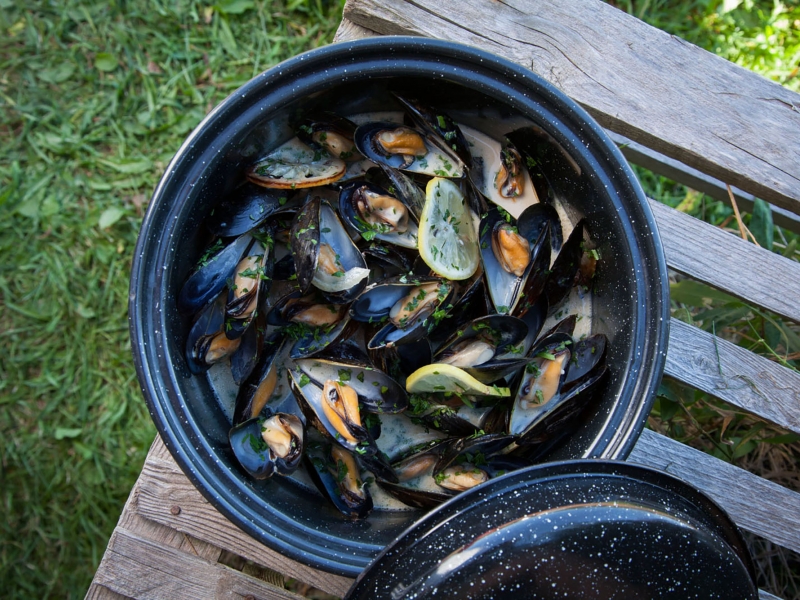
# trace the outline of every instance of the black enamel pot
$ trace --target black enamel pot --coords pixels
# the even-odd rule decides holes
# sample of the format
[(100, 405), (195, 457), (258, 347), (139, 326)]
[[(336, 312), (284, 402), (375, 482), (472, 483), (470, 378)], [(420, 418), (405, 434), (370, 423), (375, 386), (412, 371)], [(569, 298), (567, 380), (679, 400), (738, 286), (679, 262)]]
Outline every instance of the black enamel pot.
[(210, 239), (202, 224), (218, 200), (242, 180), (244, 168), (293, 135), (287, 123), (300, 111), (323, 108), (347, 115), (395, 106), (388, 90), (400, 87), (449, 112), (512, 116), (543, 129), (570, 160), (553, 157), (552, 185), (574, 217), (584, 216), (593, 239), (600, 241), (601, 260), (596, 271), (592, 329), (608, 336), (607, 359), (610, 369), (595, 406), (570, 436), (552, 450), (547, 459), (596, 458), (623, 459), (628, 455), (645, 423), (663, 370), (668, 332), (668, 287), (665, 260), (652, 213), (636, 179), (619, 151), (587, 113), (547, 82), (524, 69), (473, 47), (419, 38), (387, 37), (328, 46), (296, 57), (256, 77), (214, 109), (180, 148), (155, 191), (142, 227), (133, 262), (129, 314), (135, 365), (148, 406), (161, 436), (190, 479), (217, 508), (256, 539), (294, 559), (336, 574), (355, 576), (400, 533), (421, 516), (418, 512), (375, 511), (364, 521), (347, 522), (321, 499), (282, 478), (258, 482), (248, 479), (238, 467), (228, 445), (229, 423), (207, 377), (191, 375), (182, 353), (190, 318), (179, 313), (175, 300), (184, 281)]
[(387, 547), (357, 579), (346, 600), (452, 598), (497, 600), (527, 598), (546, 600), (560, 598), (604, 600), (631, 598), (654, 600), (694, 598), (729, 600), (757, 600), (754, 565), (741, 534), (726, 514), (711, 500), (683, 482), (662, 472), (618, 461), (591, 461), (550, 463), (515, 472), (475, 488), (429, 513)]

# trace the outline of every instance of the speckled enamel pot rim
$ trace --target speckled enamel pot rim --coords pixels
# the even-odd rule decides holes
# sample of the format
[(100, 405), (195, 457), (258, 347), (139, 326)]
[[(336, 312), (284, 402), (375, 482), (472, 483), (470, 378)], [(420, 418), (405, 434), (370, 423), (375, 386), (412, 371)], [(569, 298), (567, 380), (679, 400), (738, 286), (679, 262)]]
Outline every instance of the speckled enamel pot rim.
[[(662, 471), (620, 461), (576, 460), (548, 463), (513, 472), (468, 491), (429, 512), (384, 549), (358, 577), (344, 599), (348, 600), (397, 597), (400, 589), (406, 598), (437, 596), (431, 593), (431, 578), (441, 585), (440, 594), (448, 598), (447, 583), (455, 581), (461, 590), (486, 598), (487, 587), (494, 597), (520, 598), (514, 583), (520, 579), (514, 571), (524, 567), (528, 556), (537, 570), (537, 582), (543, 588), (557, 585), (544, 563), (558, 559), (549, 553), (565, 552), (565, 545), (576, 544), (559, 566), (564, 582), (576, 576), (588, 590), (598, 566), (618, 575), (628, 570), (648, 581), (647, 597), (675, 597), (669, 589), (684, 577), (696, 585), (684, 590), (690, 597), (732, 599), (758, 598), (754, 564), (742, 535), (728, 515), (708, 497), (686, 483)], [(635, 539), (626, 539), (624, 533), (632, 516), (636, 527), (647, 526), (650, 531), (639, 529), (642, 539), (661, 539), (661, 547), (650, 547)], [(615, 598), (626, 585), (632, 584), (622, 580), (617, 587), (579, 597)], [(470, 563), (481, 563), (483, 553), (498, 558), (501, 564), (492, 563), (491, 573)], [(657, 560), (652, 558), (672, 542), (679, 551)], [(587, 525), (581, 532), (563, 524), (565, 513), (571, 521)], [(601, 550), (602, 558), (598, 563), (590, 553), (593, 545)], [(702, 561), (703, 552), (712, 559), (713, 573)], [(670, 570), (667, 574), (651, 571), (657, 564)], [(539, 597), (530, 586), (525, 597)], [(598, 580), (611, 576), (598, 574)], [(603, 539), (592, 538), (600, 532)]]
[(214, 109), (182, 145), (156, 189), (143, 223), (134, 257), (130, 287), (129, 318), (134, 360), (140, 384), (157, 429), (179, 465), (208, 500), (235, 524), (261, 542), (295, 560), (329, 572), (354, 577), (420, 513), (379, 513), (360, 523), (340, 523), (325, 516), (326, 509), (309, 509), (291, 484), (278, 481), (262, 485), (248, 480), (234, 467), (212, 398), (196, 392), (203, 383), (189, 376), (183, 362), (179, 330), (183, 325), (175, 307), (175, 296), (187, 273), (174, 266), (182, 259), (178, 251), (198, 252), (185, 249), (192, 231), (200, 226), (198, 188), (220, 178), (214, 170), (250, 127), (300, 100), (347, 83), (383, 81), (383, 77), (427, 78), (474, 90), (538, 123), (587, 166), (596, 187), (602, 192), (605, 213), (613, 223), (617, 249), (626, 262), (626, 296), (618, 299), (625, 309), (624, 356), (618, 367), (613, 395), (593, 431), (577, 433), (559, 458), (595, 457), (625, 459), (635, 443), (650, 411), (665, 363), (669, 323), (668, 280), (662, 246), (647, 200), (621, 153), (585, 111), (546, 81), (519, 66), (475, 48), (449, 42), (409, 37), (384, 37), (331, 45), (293, 58), (254, 78)]

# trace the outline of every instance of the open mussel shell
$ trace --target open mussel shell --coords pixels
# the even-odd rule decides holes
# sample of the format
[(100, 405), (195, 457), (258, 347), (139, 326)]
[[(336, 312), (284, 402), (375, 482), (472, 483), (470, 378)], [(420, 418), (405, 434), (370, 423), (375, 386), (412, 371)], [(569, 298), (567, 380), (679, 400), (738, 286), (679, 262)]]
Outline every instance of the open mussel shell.
[(431, 140), (445, 152), (456, 155), (463, 164), (472, 165), (472, 158), (468, 143), (459, 127), (451, 117), (443, 111), (436, 109), (413, 98), (393, 91), (394, 96), (403, 106), (408, 116), (416, 127), (427, 132)]
[(370, 359), (375, 366), (386, 373), (403, 387), (406, 379), (411, 373), (432, 362), (432, 353), (429, 341), (424, 337), (414, 341), (405, 341), (399, 344), (385, 345), (368, 350)]
[(327, 381), (331, 380), (345, 383), (356, 392), (360, 406), (368, 412), (393, 414), (404, 411), (408, 405), (408, 397), (403, 387), (388, 375), (382, 371), (362, 363), (316, 357), (295, 360), (296, 366), (314, 382), (321, 386)]
[(501, 207), (515, 218), (519, 217), (525, 209), (539, 201), (539, 197), (526, 168), (523, 158), (509, 141), (500, 142), (477, 130), (467, 127), (461, 128), (471, 149), (472, 158), (469, 178), (476, 191), (494, 205)]
[(455, 290), (454, 283), (438, 277), (420, 277), (403, 275), (380, 284), (373, 285), (362, 293), (351, 305), (350, 314), (354, 320), (370, 323), (386, 322), (385, 326), (377, 332), (369, 342), (368, 349), (372, 350), (383, 346), (414, 342), (428, 334), (453, 306), (449, 302)]
[(414, 260), (413, 254), (394, 245), (377, 242), (372, 242), (361, 251), (365, 258), (367, 265), (370, 270), (370, 284), (378, 283), (402, 275), (411, 271), (413, 266)]
[(607, 342), (607, 337), (603, 334), (595, 334), (574, 343), (571, 349), (572, 353), (571, 361), (567, 375), (564, 382), (566, 388), (580, 381), (601, 362), (605, 360), (605, 353)]
[(435, 354), (433, 358), (434, 362), (450, 364), (464, 370), (483, 383), (490, 384), (520, 369), (526, 362), (522, 344), (528, 333), (528, 328), (524, 321), (509, 315), (490, 315), (473, 320), (457, 331)]
[(253, 418), (236, 425), (230, 430), (229, 439), (232, 450), (243, 469), (255, 479), (265, 479), (275, 474), (288, 475), (295, 471), (299, 465), (303, 455), (305, 434), (303, 423), (296, 415), (281, 413), (270, 414), (263, 417)]
[(349, 386), (340, 382), (329, 380), (320, 386), (313, 382), (304, 372), (298, 368), (288, 370), (290, 388), (308, 422), (329, 439), (349, 450), (361, 454), (375, 454), (377, 450), (374, 440), (361, 422), (356, 392), (348, 390)]
[(373, 508), (373, 502), (368, 489), (361, 477), (357, 461), (354, 455), (340, 446), (323, 441), (314, 440), (308, 442), (305, 456), (309, 474), (319, 490), (345, 516), (353, 519), (366, 517)]
[(271, 286), (273, 261), (271, 229), (263, 228), (253, 232), (253, 240), (236, 266), (228, 283), (229, 288), (225, 310), (226, 316), (225, 333), (231, 340), (241, 337), (257, 315), (259, 308)]
[(481, 221), (480, 229), (481, 256), (488, 293), (497, 312), (502, 314), (514, 312), (533, 267), (537, 264), (536, 257), (543, 244), (540, 240), (532, 244), (517, 232), (514, 220), (509, 216), (510, 221), (498, 209), (492, 208)]
[(250, 375), (239, 387), (234, 408), (233, 423), (235, 425), (258, 416), (269, 402), (278, 385), (279, 377), (279, 370), (285, 357), (285, 347), (286, 339), (283, 331), (276, 331), (263, 340), (263, 348), (257, 364)]
[(455, 493), (442, 488), (436, 484), (433, 472), (434, 467), (447, 447), (449, 440), (436, 440), (413, 447), (392, 462), (392, 466), (397, 477), (397, 482), (392, 482), (377, 478), (378, 485), (388, 493), (405, 504), (417, 508), (430, 509), (448, 500)]
[(453, 492), (459, 492), (469, 489), (487, 481), (495, 474), (495, 470), (487, 468), (492, 458), (498, 455), (514, 442), (514, 436), (503, 434), (487, 434), (465, 438), (449, 440), (433, 469), (433, 475), (438, 485)]
[(355, 142), (360, 152), (375, 163), (384, 164), (396, 169), (433, 176), (460, 178), (464, 175), (464, 164), (454, 155), (448, 154), (428, 139), (423, 131), (395, 123), (387, 122), (372, 122), (359, 126), (355, 133)]
[[(444, 433), (450, 436), (462, 438), (478, 434), (482, 428), (473, 420), (469, 420), (467, 413), (468, 409), (464, 403), (455, 396), (449, 399), (441, 398), (435, 394), (416, 394), (411, 396), (409, 410), (405, 413), (413, 423)], [(485, 414), (490, 409), (484, 409), (480, 412)], [(482, 420), (479, 416), (478, 423)]]
[(329, 301), (338, 304), (345, 304), (353, 300), (366, 286), (369, 273), (364, 258), (349, 236), (335, 212), (328, 203), (315, 196), (297, 212), (291, 228), (291, 249), (294, 259), (298, 286), (303, 293), (307, 292), (312, 285), (321, 291)]
[(185, 313), (195, 313), (217, 297), (224, 288), (239, 262), (252, 242), (252, 237), (248, 235), (243, 235), (210, 256), (201, 258), (199, 266), (187, 280), (181, 289), (177, 300), (179, 309)]
[(231, 340), (224, 333), (225, 311), (225, 295), (220, 295), (216, 301), (206, 306), (201, 312), (192, 326), (186, 340), (185, 353), (187, 364), (191, 372), (195, 374), (204, 373), (210, 366), (235, 353), (241, 343), (239, 339)]
[(517, 224), (518, 230), (520, 234), (530, 241), (536, 240), (547, 229), (549, 229), (550, 241), (550, 246), (553, 253), (558, 253), (563, 243), (563, 235), (561, 221), (557, 211), (552, 205), (542, 202), (540, 202), (525, 209), (518, 219)]
[(543, 291), (548, 300), (549, 306), (553, 308), (566, 297), (573, 286), (580, 267), (584, 241), (584, 222), (582, 219), (574, 228), (564, 243), (553, 264)]
[(283, 190), (292, 190), (320, 186), (336, 182), (344, 176), (347, 168), (345, 161), (309, 147), (296, 140), (279, 147), (246, 170), (246, 177), (250, 182), (264, 187)]
[(311, 328), (322, 328), (327, 329), (341, 322), (346, 315), (346, 306), (329, 302), (323, 297), (322, 293), (312, 288), (309, 293), (305, 294), (297, 290), (292, 291), (275, 301), (267, 314), (267, 324), (278, 326), (285, 326), (295, 323), (305, 325)]
[(415, 249), (417, 245), (418, 229), (418, 218), (399, 196), (365, 180), (356, 180), (345, 185), (340, 192), (339, 201), (339, 211), (346, 223), (355, 229), (366, 240), (376, 239), (407, 248)]
[(320, 112), (309, 115), (300, 122), (296, 129), (297, 137), (311, 148), (327, 152), (331, 156), (349, 162), (356, 161), (363, 158), (356, 148), (353, 139), (356, 125), (350, 120), (331, 112)]
[(279, 210), (285, 210), (294, 204), (294, 200), (290, 202), (290, 192), (281, 190), (271, 190), (246, 181), (230, 193), (219, 203), (205, 220), (205, 224), (208, 230), (215, 235), (222, 237), (231, 237), (238, 236), (260, 226), (270, 217)]

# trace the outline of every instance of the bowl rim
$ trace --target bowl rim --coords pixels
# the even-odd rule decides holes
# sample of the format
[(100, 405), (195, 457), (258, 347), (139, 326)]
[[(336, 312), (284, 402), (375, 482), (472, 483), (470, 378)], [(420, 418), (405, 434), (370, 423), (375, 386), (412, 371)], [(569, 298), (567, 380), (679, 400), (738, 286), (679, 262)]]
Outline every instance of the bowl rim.
[[(150, 231), (159, 229), (157, 212), (171, 199), (168, 191), (175, 173), (194, 184), (198, 175), (196, 165), (192, 165), (196, 144), (218, 125), (251, 107), (252, 99), (271, 86), (281, 86), (286, 104), (304, 86), (309, 87), (308, 77), (324, 69), (328, 76), (364, 77), (351, 67), (375, 60), (386, 67), (401, 64), (399, 58), (415, 58), (415, 64), (445, 72), (455, 72), (456, 67), (448, 68), (447, 61), (471, 64), (475, 73), (505, 80), (505, 87), (525, 87), (568, 111), (569, 120), (580, 123), (588, 144), (597, 144), (629, 184), (639, 203), (638, 209), (651, 244), (650, 269), (657, 277), (661, 289), (645, 291), (646, 307), (640, 306), (636, 335), (644, 337), (643, 347), (652, 350), (650, 367), (638, 370), (635, 393), (643, 398), (626, 413), (618, 428), (587, 451), (586, 456), (623, 460), (633, 448), (649, 414), (665, 366), (669, 327), (669, 291), (664, 253), (652, 211), (632, 171), (621, 152), (589, 114), (549, 82), (529, 70), (480, 49), (454, 42), (407, 36), (386, 36), (328, 45), (304, 53), (279, 64), (256, 76), (217, 105), (186, 139), (170, 163), (153, 194), (139, 234), (133, 258), (129, 299), (129, 324), (135, 368), (149, 411), (166, 446), (189, 479), (220, 512), (262, 543), (303, 564), (337, 574), (355, 577), (383, 547), (378, 544), (346, 541), (319, 530), (292, 522), (280, 521), (288, 530), (257, 525), (258, 508), (247, 504), (248, 487), (236, 481), (234, 490), (221, 486), (213, 465), (205, 462), (214, 451), (205, 439), (181, 420), (187, 405), (174, 384), (176, 373), (166, 359), (166, 342), (158, 334), (164, 308), (144, 306), (143, 297), (160, 297), (161, 278), (151, 270), (152, 264), (163, 265), (169, 254), (169, 243), (158, 238), (154, 249)], [(650, 319), (645, 323), (645, 311), (649, 311)]]

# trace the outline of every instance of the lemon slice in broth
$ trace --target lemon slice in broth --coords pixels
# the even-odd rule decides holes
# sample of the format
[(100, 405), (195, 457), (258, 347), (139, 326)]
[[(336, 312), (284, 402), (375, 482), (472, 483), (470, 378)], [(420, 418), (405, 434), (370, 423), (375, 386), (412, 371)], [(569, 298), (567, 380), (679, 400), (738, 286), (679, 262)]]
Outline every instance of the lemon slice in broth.
[(510, 396), (509, 388), (485, 385), (460, 368), (441, 363), (434, 363), (420, 368), (407, 377), (406, 388), (409, 393), (440, 392), (448, 392), (466, 395), (501, 396)]
[(438, 275), (451, 280), (466, 280), (475, 273), (479, 265), (480, 253), (478, 238), (471, 211), (467, 202), (457, 185), (447, 179), (434, 177), (427, 185), (425, 202), (420, 219), (418, 243), (420, 255), (426, 264)]

